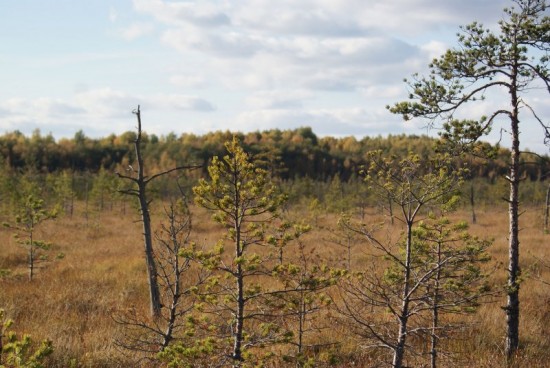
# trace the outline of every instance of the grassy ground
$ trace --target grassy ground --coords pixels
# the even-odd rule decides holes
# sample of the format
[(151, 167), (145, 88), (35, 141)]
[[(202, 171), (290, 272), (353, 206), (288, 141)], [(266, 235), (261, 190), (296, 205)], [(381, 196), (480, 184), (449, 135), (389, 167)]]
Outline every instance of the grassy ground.
[[(79, 206), (72, 217), (65, 216), (40, 227), (39, 236), (55, 243), (49, 253), (51, 258), (62, 252), (65, 258), (43, 263), (32, 282), (28, 282), (26, 274), (26, 252), (13, 241), (9, 228), (0, 230), (0, 269), (11, 269), (11, 275), (0, 279), (0, 307), (6, 310), (7, 316), (15, 320), (15, 330), (28, 333), (36, 340), (47, 338), (52, 339), (55, 350), (48, 366), (55, 367), (79, 366), (84, 367), (106, 367), (129, 366), (131, 361), (115, 348), (112, 338), (120, 327), (112, 319), (113, 314), (134, 307), (145, 312), (148, 308), (144, 258), (140, 224), (135, 213), (125, 215), (117, 208), (92, 215), (86, 219)], [(535, 279), (539, 278), (550, 281), (550, 270), (540, 265), (539, 258), (550, 262), (550, 237), (542, 232), (542, 210), (530, 208), (521, 217), (521, 256), (524, 280), (521, 289), (521, 349), (516, 362), (516, 367), (550, 367), (550, 287)], [(452, 365), (460, 367), (496, 367), (504, 365), (502, 348), (505, 331), (504, 296), (498, 296), (494, 303), (483, 305), (471, 320), (472, 326), (451, 343), (451, 348), (462, 353)], [(505, 207), (477, 209), (478, 223), (471, 226), (471, 232), (477, 235), (494, 238), (494, 244), (490, 250), (496, 270), (492, 273), (492, 281), (496, 286), (505, 284), (507, 259), (507, 213)], [(343, 336), (339, 351), (341, 366), (370, 366), (371, 356), (362, 350), (360, 342), (347, 335), (346, 326), (335, 326), (330, 335)], [(315, 247), (315, 253), (337, 266), (345, 266), (345, 251), (328, 240), (329, 232), (315, 229), (305, 239), (308, 247)], [(194, 238), (205, 244), (213, 244), (221, 234), (204, 211), (193, 208), (195, 215)], [(365, 266), (369, 259), (366, 244), (357, 244), (353, 249), (353, 268), (358, 269)], [(326, 227), (335, 225), (338, 215), (322, 215), (316, 220), (310, 218), (310, 223)], [(460, 211), (455, 217), (468, 219), (468, 211)], [(296, 218), (309, 218), (308, 213), (293, 213)], [(157, 227), (161, 220), (158, 216), (153, 220)], [(371, 214), (365, 221), (372, 220), (377, 214)]]

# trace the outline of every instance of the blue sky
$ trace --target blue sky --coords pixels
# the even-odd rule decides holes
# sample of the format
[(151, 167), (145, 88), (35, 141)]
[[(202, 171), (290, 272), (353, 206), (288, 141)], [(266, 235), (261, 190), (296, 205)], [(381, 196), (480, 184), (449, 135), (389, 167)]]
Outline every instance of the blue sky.
[[(407, 92), (403, 79), (415, 72), (425, 73), (429, 61), (454, 44), (459, 26), (476, 20), (494, 28), (509, 1), (497, 0), (299, 0), (211, 0), (191, 1), (146, 0), (90, 1), (60, 0), (53, 1), (20, 0), (0, 2), (0, 132), (19, 130), (27, 134), (37, 128), (56, 137), (72, 137), (79, 129), (92, 138), (134, 129), (135, 125), (131, 110), (141, 104), (145, 131), (157, 134), (192, 132), (200, 134), (213, 130), (253, 131), (274, 128), (286, 129), (310, 125), (318, 135), (344, 135), (426, 134), (422, 121), (406, 123), (386, 111), (385, 106), (406, 98)], [(542, 145), (540, 131), (531, 123), (523, 129), (523, 146), (541, 152), (548, 151)], [(550, 105), (549, 97), (536, 95), (541, 106)], [(497, 128), (489, 139), (495, 141), (501, 134)], [(489, 102), (478, 111), (492, 108)]]

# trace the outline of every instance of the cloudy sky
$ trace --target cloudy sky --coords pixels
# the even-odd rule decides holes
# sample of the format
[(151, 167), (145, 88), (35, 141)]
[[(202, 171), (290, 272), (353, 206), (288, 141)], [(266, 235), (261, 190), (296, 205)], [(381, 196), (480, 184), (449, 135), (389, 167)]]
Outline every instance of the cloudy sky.
[[(422, 121), (405, 123), (385, 110), (386, 105), (406, 98), (407, 92), (403, 79), (415, 72), (425, 72), (429, 61), (454, 45), (458, 26), (477, 20), (489, 27), (495, 27), (509, 1), (499, 0), (193, 0), (182, 1), (152, 0), (81, 1), (69, 0), (45, 1), (19, 0), (0, 3), (0, 133), (17, 129), (27, 134), (37, 128), (56, 137), (71, 137), (81, 128), (87, 136), (98, 137), (134, 129), (136, 123), (130, 112), (140, 103), (145, 131), (158, 134), (192, 132), (200, 134), (213, 130), (251, 131), (275, 128), (285, 129), (310, 125), (318, 135), (354, 136), (407, 133), (426, 134)], [(524, 128), (524, 146), (541, 151), (540, 130)]]

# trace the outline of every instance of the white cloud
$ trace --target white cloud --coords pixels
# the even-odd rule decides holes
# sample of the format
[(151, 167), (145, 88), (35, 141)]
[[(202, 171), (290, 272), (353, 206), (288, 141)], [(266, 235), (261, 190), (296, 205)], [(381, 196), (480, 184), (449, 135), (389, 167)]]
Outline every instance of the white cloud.
[(381, 99), (396, 100), (402, 97), (404, 89), (404, 85), (398, 84), (400, 85), (381, 86), (383, 85), (371, 86), (359, 89), (359, 92), (367, 99)]
[(140, 22), (138, 23), (134, 23), (127, 27), (119, 30), (120, 34), (124, 39), (128, 40), (132, 40), (136, 39), (145, 35), (151, 34), (154, 30), (154, 26), (152, 23), (144, 22)]
[(422, 50), (427, 53), (428, 57), (431, 59), (437, 58), (444, 54), (447, 49), (451, 46), (446, 44), (446, 43), (439, 41), (432, 40), (425, 44), (421, 46)]
[(210, 27), (226, 25), (230, 23), (230, 19), (224, 12), (220, 11), (218, 5), (208, 2), (167, 2), (160, 0), (134, 0), (133, 3), (136, 11), (149, 14), (161, 22), (171, 25), (181, 25), (186, 23), (193, 24), (200, 27)]
[(398, 133), (402, 131), (402, 123), (400, 118), (393, 116), (383, 109), (347, 108), (339, 109), (305, 109), (301, 110), (267, 109), (242, 112), (236, 119), (235, 128), (241, 131), (252, 131), (278, 128), (283, 129), (288, 129), (300, 126), (310, 126), (318, 134), (322, 136), (327, 135), (335, 136), (376, 134)]
[(236, 32), (225, 32), (221, 33), (213, 32), (203, 32), (199, 29), (195, 27), (185, 27), (177, 29), (171, 29), (164, 32), (161, 38), (163, 43), (185, 53), (190, 51), (197, 52), (201, 52), (218, 57), (237, 58), (246, 58), (251, 56), (258, 52), (262, 49), (263, 45), (260, 39), (257, 39), (252, 36)]
[[(31, 131), (35, 128), (39, 128), (43, 131), (50, 131), (52, 127), (72, 126), (76, 131), (78, 129), (120, 133), (132, 126), (128, 124), (131, 110), (140, 105), (150, 113), (171, 111), (176, 112), (184, 111), (201, 113), (214, 111), (214, 106), (200, 97), (177, 94), (134, 95), (107, 87), (106, 87), (95, 89), (78, 91), (68, 100), (46, 98), (28, 99), (14, 98), (0, 102), (0, 129), (5, 130), (20, 130)], [(164, 132), (173, 130), (170, 126), (164, 125)]]
[(117, 10), (113, 7), (111, 6), (109, 9), (109, 13), (108, 17), (110, 21), (110, 22), (115, 23), (118, 19), (118, 14)]
[(311, 93), (304, 91), (260, 91), (253, 94), (246, 99), (246, 105), (253, 109), (294, 109), (303, 107), (303, 100), (311, 97)]
[(184, 74), (176, 74), (178, 75), (173, 75), (169, 78), (169, 82), (174, 85), (182, 87), (198, 88), (203, 87), (207, 84), (205, 77), (200, 75)]
[(170, 109), (188, 111), (210, 112), (215, 110), (214, 106), (206, 100), (193, 96), (173, 94), (169, 95), (159, 94), (161, 95), (151, 96), (148, 101), (150, 108), (158, 110), (166, 109)]

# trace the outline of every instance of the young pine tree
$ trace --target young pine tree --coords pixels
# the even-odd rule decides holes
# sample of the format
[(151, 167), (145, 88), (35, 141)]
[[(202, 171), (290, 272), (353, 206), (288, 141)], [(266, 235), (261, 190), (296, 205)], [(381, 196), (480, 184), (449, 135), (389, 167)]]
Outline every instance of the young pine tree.
[(14, 236), (18, 244), (25, 248), (27, 252), (27, 260), (29, 281), (33, 280), (37, 263), (46, 259), (43, 252), (49, 249), (51, 245), (50, 243), (36, 238), (36, 228), (42, 223), (47, 220), (57, 217), (57, 210), (47, 210), (44, 204), (44, 200), (38, 198), (32, 193), (21, 199), (20, 207), (16, 211), (14, 223), (4, 225), (14, 230)]
[[(423, 296), (419, 295), (419, 291), (431, 278), (431, 271), (419, 272), (418, 258), (414, 242), (414, 226), (422, 217), (424, 208), (432, 205), (445, 206), (453, 202), (454, 194), (460, 179), (459, 172), (453, 170), (448, 157), (437, 157), (426, 163), (413, 153), (401, 159), (383, 157), (381, 152), (372, 152), (369, 156), (371, 164), (365, 171), (366, 179), (371, 189), (380, 198), (390, 200), (396, 209), (395, 218), (402, 226), (402, 235), (397, 239), (381, 239), (377, 237), (375, 229), (369, 229), (364, 225), (353, 224), (348, 221), (347, 226), (363, 236), (371, 245), (384, 262), (374, 262), (371, 269), (358, 272), (343, 281), (343, 302), (339, 308), (343, 315), (352, 320), (352, 328), (361, 336), (391, 350), (391, 367), (396, 368), (403, 368), (408, 337), (417, 329), (410, 326), (414, 319), (425, 307)], [(372, 311), (380, 308), (388, 312), (386, 318), (373, 318)]]
[(208, 169), (210, 179), (201, 179), (193, 189), (196, 203), (214, 213), (213, 219), (225, 228), (227, 240), (230, 244), (231, 254), (226, 254), (223, 242), (210, 255), (202, 260), (208, 267), (218, 272), (219, 277), (214, 279), (211, 285), (210, 294), (206, 300), (209, 305), (209, 312), (220, 318), (223, 323), (230, 323), (224, 328), (220, 328), (220, 341), (232, 340), (232, 347), (229, 353), (233, 366), (241, 366), (249, 354), (248, 349), (259, 344), (267, 344), (278, 340), (276, 327), (267, 316), (262, 321), (262, 313), (266, 313), (263, 302), (276, 290), (267, 290), (261, 280), (272, 278), (272, 270), (278, 263), (277, 255), (269, 255), (266, 239), (266, 229), (277, 216), (285, 196), (279, 193), (271, 182), (267, 171), (258, 167), (240, 145), (238, 140), (235, 136), (232, 141), (226, 143), (227, 155), (222, 158), (214, 157)]
[(436, 216), (431, 214), (427, 219), (419, 223), (413, 230), (413, 237), (415, 257), (415, 268), (419, 274), (426, 275), (418, 294), (425, 296), (426, 307), (431, 323), (425, 329), (430, 339), (430, 368), (436, 368), (439, 363), (441, 354), (440, 341), (447, 337), (452, 332), (464, 326), (460, 321), (448, 321), (444, 317), (450, 314), (469, 314), (474, 313), (478, 305), (489, 296), (491, 292), (487, 280), (487, 275), (482, 271), (481, 266), (491, 260), (486, 249), (491, 245), (491, 241), (473, 236), (468, 233), (468, 225), (464, 222), (453, 223), (445, 216)]

